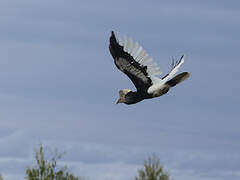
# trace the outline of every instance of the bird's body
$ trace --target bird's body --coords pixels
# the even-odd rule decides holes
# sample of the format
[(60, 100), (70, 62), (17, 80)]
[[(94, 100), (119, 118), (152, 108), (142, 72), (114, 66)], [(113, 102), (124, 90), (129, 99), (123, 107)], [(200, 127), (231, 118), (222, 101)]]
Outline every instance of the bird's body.
[(120, 70), (128, 76), (136, 87), (137, 91), (134, 92), (128, 89), (124, 89), (119, 91), (120, 98), (117, 103), (134, 104), (139, 102), (143, 100), (161, 96), (167, 93), (171, 87), (172, 87), (188, 78), (190, 74), (186, 72), (181, 73), (176, 76), (174, 76), (184, 61), (184, 56), (182, 56), (180, 60), (175, 63), (173, 62), (172, 66), (172, 70), (166, 75), (162, 78), (156, 77), (161, 73), (158, 66), (152, 62), (152, 59), (138, 43), (132, 41), (132, 39), (124, 37), (121, 39), (119, 35), (117, 39), (113, 31), (110, 38), (110, 42), (109, 49), (112, 56), (115, 64), (119, 70)]

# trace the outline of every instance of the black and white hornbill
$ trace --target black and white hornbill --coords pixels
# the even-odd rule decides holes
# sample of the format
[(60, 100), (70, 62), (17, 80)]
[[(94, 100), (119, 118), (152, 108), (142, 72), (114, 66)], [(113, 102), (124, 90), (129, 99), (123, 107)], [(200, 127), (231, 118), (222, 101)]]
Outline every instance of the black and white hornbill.
[(134, 104), (139, 102), (143, 100), (161, 96), (167, 93), (171, 87), (173, 87), (186, 79), (191, 75), (187, 72), (183, 72), (175, 76), (175, 75), (180, 67), (184, 62), (184, 56), (181, 57), (180, 60), (172, 63), (172, 68), (170, 72), (162, 78), (156, 76), (161, 74), (161, 73), (157, 64), (153, 63), (151, 58), (146, 52), (137, 42), (133, 42), (131, 38), (122, 37), (118, 34), (116, 34), (112, 31), (110, 39), (110, 43), (109, 48), (111, 54), (118, 69), (127, 75), (131, 80), (135, 86), (137, 91), (134, 92), (128, 89), (124, 89), (119, 91), (119, 95), (120, 97), (117, 103)]

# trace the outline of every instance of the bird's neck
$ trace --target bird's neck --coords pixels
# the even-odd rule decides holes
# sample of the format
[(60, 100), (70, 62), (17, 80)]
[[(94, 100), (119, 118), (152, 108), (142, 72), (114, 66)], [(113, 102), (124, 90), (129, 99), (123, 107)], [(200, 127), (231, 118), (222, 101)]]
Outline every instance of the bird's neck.
[(139, 93), (138, 92), (134, 92), (130, 91), (130, 92), (126, 94), (125, 98), (126, 102), (126, 104), (134, 104), (143, 100), (143, 99)]

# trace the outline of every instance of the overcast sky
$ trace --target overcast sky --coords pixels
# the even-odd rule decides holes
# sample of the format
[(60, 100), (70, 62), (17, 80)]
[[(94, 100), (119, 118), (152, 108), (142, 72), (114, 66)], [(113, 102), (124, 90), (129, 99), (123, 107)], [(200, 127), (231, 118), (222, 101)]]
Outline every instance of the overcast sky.
[[(151, 154), (156, 154), (175, 180), (240, 180), (240, 124), (239, 111), (240, 93), (239, 77), (240, 55), (240, 2), (233, 0), (192, 1), (184, 0), (161, 1), (125, 0), (118, 1), (104, 0), (99, 1), (81, 0), (0, 0), (0, 7), (0, 173), (8, 180), (24, 179), (26, 166), (33, 165), (33, 151), (40, 143), (67, 152), (61, 163), (68, 165), (74, 174), (88, 177), (93, 180), (133, 180), (144, 160)], [(153, 58), (164, 74), (170, 70), (171, 56), (178, 57), (186, 53), (185, 63), (180, 70), (191, 72), (191, 78), (169, 91), (165, 96), (129, 106), (122, 104), (116, 105), (119, 90), (125, 88), (135, 89), (130, 80), (116, 68), (108, 49), (109, 37), (112, 29), (132, 38), (140, 43)]]

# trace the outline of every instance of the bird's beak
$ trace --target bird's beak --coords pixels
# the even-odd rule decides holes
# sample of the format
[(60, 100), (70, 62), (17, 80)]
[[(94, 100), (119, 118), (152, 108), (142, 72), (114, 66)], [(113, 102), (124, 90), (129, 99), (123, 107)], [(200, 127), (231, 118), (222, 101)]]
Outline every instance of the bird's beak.
[(120, 99), (117, 99), (119, 100), (115, 103), (118, 104), (120, 103)]
[(119, 101), (116, 102), (116, 104), (123, 103), (122, 99), (121, 98), (117, 100)]

